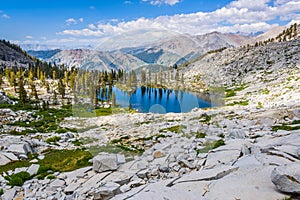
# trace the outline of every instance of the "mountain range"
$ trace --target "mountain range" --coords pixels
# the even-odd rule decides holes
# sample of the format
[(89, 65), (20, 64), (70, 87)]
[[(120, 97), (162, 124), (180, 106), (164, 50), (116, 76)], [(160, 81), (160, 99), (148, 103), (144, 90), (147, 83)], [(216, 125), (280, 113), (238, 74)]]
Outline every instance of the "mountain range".
[[(208, 34), (195, 36), (184, 34), (176, 35), (168, 34), (169, 36), (149, 44), (140, 42), (124, 47), (124, 38), (120, 37), (114, 38), (114, 42), (110, 41), (106, 43), (94, 50), (88, 49), (55, 50), (39, 51), (28, 51), (29, 54), (48, 62), (54, 62), (57, 64), (63, 64), (69, 67), (75, 66), (85, 69), (96, 69), (100, 70), (115, 69), (134, 70), (143, 67), (155, 65), (163, 67), (173, 66), (175, 64), (179, 65), (196, 58), (209, 51), (225, 47), (236, 47), (244, 44), (251, 39), (251, 37), (232, 34), (224, 34), (217, 32), (213, 32)], [(109, 51), (99, 50), (102, 49), (109, 49), (109, 44), (112, 45)], [(138, 38), (142, 39), (140, 33)], [(143, 33), (144, 36), (149, 34)]]
[[(175, 64), (180, 65), (194, 60), (210, 51), (225, 48), (238, 47), (244, 45), (267, 40), (275, 37), (283, 31), (286, 27), (276, 27), (267, 32), (257, 36), (246, 36), (235, 34), (227, 34), (216, 32), (195, 36), (187, 34), (181, 34), (156, 30), (145, 30), (126, 33), (110, 39), (100, 45), (95, 49), (76, 49), (62, 50), (58, 49), (50, 50), (41, 50), (39, 51), (29, 50), (28, 54), (48, 62), (55, 63), (59, 65), (63, 64), (68, 67), (75, 67), (92, 70), (94, 69), (99, 70), (121, 69), (128, 70), (137, 70), (141, 68), (151, 67), (162, 68), (172, 66)], [(1, 58), (1, 48), (0, 50), (0, 60)], [(32, 62), (29, 58), (28, 63)]]

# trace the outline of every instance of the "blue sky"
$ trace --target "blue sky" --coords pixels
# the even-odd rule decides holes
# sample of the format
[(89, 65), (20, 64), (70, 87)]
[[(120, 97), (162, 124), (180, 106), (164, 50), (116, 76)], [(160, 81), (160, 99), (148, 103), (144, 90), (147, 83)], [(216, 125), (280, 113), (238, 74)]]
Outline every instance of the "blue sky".
[(61, 44), (68, 45), (76, 43), (81, 44), (89, 44), (100, 43), (105, 39), (132, 30), (148, 28), (162, 29), (195, 35), (202, 34), (214, 31), (227, 32), (240, 32), (249, 33), (261, 31), (265, 31), (277, 25), (283, 25), (300, 20), (300, 0), (218, 0), (115, 0), (62, 0), (58, 1), (52, 0), (0, 0), (0, 38), (20, 43), (31, 43), (53, 45)]

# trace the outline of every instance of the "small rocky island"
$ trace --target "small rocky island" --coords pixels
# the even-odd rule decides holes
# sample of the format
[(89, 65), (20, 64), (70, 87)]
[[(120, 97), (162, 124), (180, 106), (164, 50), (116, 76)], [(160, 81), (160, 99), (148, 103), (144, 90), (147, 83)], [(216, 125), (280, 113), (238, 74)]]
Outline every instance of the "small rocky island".
[[(2, 200), (21, 199), (66, 199), (116, 199), (170, 199), (174, 200), (225, 199), (280, 199), (298, 199), (300, 194), (300, 62), (300, 39), (296, 36), (284, 41), (279, 37), (286, 37), (282, 34), (275, 40), (269, 40), (263, 43), (232, 48), (223, 48), (206, 54), (194, 61), (174, 69), (174, 78), (164, 84), (169, 88), (186, 89), (194, 92), (203, 91), (211, 95), (211, 101), (219, 106), (201, 109), (197, 107), (186, 113), (168, 113), (164, 114), (146, 113), (138, 113), (131, 109), (114, 107), (113, 93), (110, 102), (98, 102), (97, 93), (93, 88), (99, 85), (93, 85), (94, 75), (87, 71), (80, 72), (47, 65), (24, 55), (30, 62), (38, 64), (26, 71), (6, 69), (1, 77), (1, 87), (4, 92), (0, 94), (0, 133), (0, 182), (1, 196)], [(99, 75), (108, 83), (114, 83), (115, 78), (120, 80), (119, 87), (130, 92), (134, 81), (142, 81), (131, 72), (127, 75), (119, 76), (123, 72), (107, 74), (103, 72)], [(162, 87), (162, 81), (156, 80), (165, 75), (158, 73), (145, 79), (143, 84), (149, 84), (153, 87)], [(299, 25), (293, 25), (290, 30), (299, 30)], [(11, 51), (20, 51), (10, 44)], [(6, 59), (5, 64), (11, 64)]]

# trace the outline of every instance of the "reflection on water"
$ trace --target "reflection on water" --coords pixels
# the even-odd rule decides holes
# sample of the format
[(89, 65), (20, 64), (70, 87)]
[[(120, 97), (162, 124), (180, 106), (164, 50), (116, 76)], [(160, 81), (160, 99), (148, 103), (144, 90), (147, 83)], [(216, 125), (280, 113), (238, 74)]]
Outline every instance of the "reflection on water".
[(101, 88), (98, 96), (99, 100), (105, 101), (110, 100), (114, 92), (115, 99), (115, 103), (121, 107), (130, 107), (134, 109), (138, 110), (138, 112), (146, 113), (150, 112), (157, 113), (162, 113), (175, 112), (173, 113), (188, 112), (195, 108), (204, 108), (211, 107), (211, 103), (203, 99), (198, 96), (191, 93), (179, 90), (174, 90), (157, 88), (143, 87), (137, 87), (135, 91), (130, 93), (124, 91), (115, 87), (108, 87), (104, 88)]

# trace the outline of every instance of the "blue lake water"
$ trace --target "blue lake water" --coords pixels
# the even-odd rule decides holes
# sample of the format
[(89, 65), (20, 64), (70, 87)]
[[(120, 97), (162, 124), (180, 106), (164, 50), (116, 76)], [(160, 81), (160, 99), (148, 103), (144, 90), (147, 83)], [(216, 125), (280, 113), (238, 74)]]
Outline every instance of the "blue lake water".
[[(194, 108), (206, 108), (211, 107), (211, 103), (194, 94), (187, 92), (179, 90), (162, 89), (145, 87), (137, 87), (136, 90), (130, 93), (124, 91), (116, 87), (112, 87), (110, 92), (114, 92), (116, 100), (116, 104), (122, 107), (130, 107), (137, 110), (142, 113), (146, 113), (150, 112), (157, 113), (167, 113), (172, 112), (176, 113), (187, 112), (191, 111)], [(107, 89), (102, 97), (103, 100), (109, 99), (108, 94), (109, 89)], [(101, 88), (100, 93), (101, 95)]]

